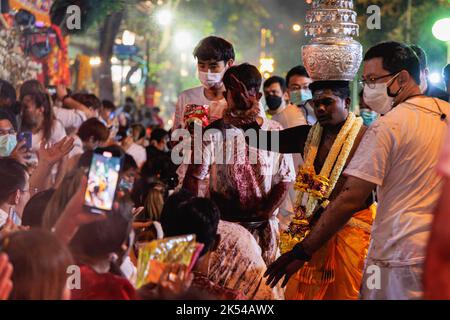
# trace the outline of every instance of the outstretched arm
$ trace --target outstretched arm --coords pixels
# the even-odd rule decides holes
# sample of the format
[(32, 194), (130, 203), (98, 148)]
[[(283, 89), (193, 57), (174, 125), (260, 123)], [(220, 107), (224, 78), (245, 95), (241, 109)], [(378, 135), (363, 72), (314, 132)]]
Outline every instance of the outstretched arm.
[(267, 283), (273, 287), (278, 283), (281, 278), (285, 277), (282, 286), (284, 287), (292, 275), (296, 273), (303, 265), (305, 261), (298, 258), (304, 255), (311, 256), (339, 231), (358, 210), (365, 206), (365, 201), (375, 187), (374, 184), (358, 178), (349, 176), (341, 193), (329, 206), (324, 212), (311, 232), (302, 243), (302, 252), (298, 253), (295, 249), (292, 251), (282, 256), (268, 268), (266, 275), (268, 279)]
[(256, 134), (257, 140), (251, 139), (246, 139), (249, 145), (256, 148), (280, 153), (284, 154), (303, 153), (307, 138), (311, 127), (306, 125), (291, 128), (279, 131), (269, 131), (263, 130), (257, 125), (247, 128), (247, 130), (255, 130)]

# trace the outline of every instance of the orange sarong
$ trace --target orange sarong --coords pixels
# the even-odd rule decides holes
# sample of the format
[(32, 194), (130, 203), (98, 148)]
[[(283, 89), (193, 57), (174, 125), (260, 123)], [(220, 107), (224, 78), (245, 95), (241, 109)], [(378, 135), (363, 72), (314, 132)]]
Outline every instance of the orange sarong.
[(313, 259), (304, 266), (289, 282), (287, 286), (285, 295), (287, 300), (357, 300), (359, 296), (363, 268), (368, 249), (370, 237), (370, 231), (375, 213), (375, 206), (370, 207), (372, 208), (358, 212), (343, 229), (342, 229), (320, 249), (314, 254)]

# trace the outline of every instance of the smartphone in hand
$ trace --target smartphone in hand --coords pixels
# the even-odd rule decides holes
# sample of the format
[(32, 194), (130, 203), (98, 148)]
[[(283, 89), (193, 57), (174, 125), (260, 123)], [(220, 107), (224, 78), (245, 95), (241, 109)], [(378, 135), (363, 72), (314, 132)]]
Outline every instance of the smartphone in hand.
[(25, 139), (25, 147), (27, 150), (31, 150), (32, 148), (32, 132), (28, 131), (23, 132), (19, 133), (17, 138), (18, 142), (24, 141)]
[(117, 189), (118, 188), (120, 172), (123, 164), (123, 155), (120, 151), (114, 152), (99, 148), (94, 151), (88, 175), (88, 183), (85, 196), (84, 206), (93, 214), (106, 214), (112, 212)]

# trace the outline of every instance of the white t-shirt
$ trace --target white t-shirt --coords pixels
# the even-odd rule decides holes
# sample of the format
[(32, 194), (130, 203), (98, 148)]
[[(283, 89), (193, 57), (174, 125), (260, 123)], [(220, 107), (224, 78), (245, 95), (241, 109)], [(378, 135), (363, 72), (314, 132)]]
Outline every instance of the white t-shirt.
[(217, 101), (211, 101), (207, 99), (204, 93), (204, 87), (199, 87), (193, 88), (185, 91), (180, 94), (176, 107), (174, 118), (174, 128), (176, 129), (184, 127), (183, 119), (186, 105), (192, 104), (201, 105), (209, 105), (209, 113), (210, 123), (222, 118), (223, 116), (223, 112), (227, 106), (226, 100), (222, 99)]
[[(373, 225), (372, 236), (368, 257), (368, 264), (374, 263), (389, 267), (413, 265), (423, 263), (425, 256), (425, 250), (430, 232), (434, 209), (440, 196), (442, 179), (438, 175), (436, 170), (447, 129), (447, 122), (440, 119), (438, 108), (432, 98), (417, 97), (398, 106), (374, 123), (367, 131), (358, 149), (344, 174), (362, 179), (378, 185), (378, 197), (379, 203), (376, 217)], [(450, 107), (448, 103), (436, 99), (444, 113), (449, 114)], [(435, 112), (428, 111), (407, 103), (412, 103)]]
[(84, 122), (88, 119), (87, 118), (84, 112), (77, 110), (60, 108), (58, 107), (53, 107), (53, 111), (57, 119), (61, 122), (65, 129), (74, 128), (78, 129), (82, 124)]
[(284, 129), (288, 129), (294, 127), (307, 124), (305, 117), (303, 113), (300, 108), (293, 104), (289, 104), (278, 113), (277, 113), (272, 116), (272, 120), (274, 120), (281, 124)]
[(133, 143), (128, 149), (126, 152), (128, 154), (132, 156), (136, 162), (139, 168), (146, 162), (147, 158), (147, 156), (145, 148), (135, 143)]
[(83, 144), (82, 140), (80, 139), (78, 135), (75, 135), (73, 136), (74, 140), (74, 146), (68, 156), (69, 159), (73, 157), (84, 153)]
[[(59, 142), (66, 136), (66, 132), (63, 125), (62, 124), (59, 120), (55, 120), (54, 124), (50, 138), (47, 142), (49, 145), (53, 145)], [(43, 132), (41, 131), (37, 133), (32, 135), (32, 151), (36, 153), (39, 149), (42, 141), (43, 141)]]
[(8, 219), (9, 215), (8, 213), (1, 209), (0, 210), (0, 228), (2, 228), (5, 224)]

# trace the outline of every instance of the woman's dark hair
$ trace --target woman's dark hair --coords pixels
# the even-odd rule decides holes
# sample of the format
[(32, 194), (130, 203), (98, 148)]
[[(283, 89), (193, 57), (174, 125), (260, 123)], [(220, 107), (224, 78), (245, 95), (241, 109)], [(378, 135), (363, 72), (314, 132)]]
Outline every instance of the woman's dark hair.
[(293, 68), (287, 73), (286, 78), (286, 85), (290, 85), (289, 84), (290, 79), (294, 76), (300, 76), (308, 78), (310, 78), (310, 77), (305, 67), (301, 65), (300, 65)]
[(202, 39), (195, 49), (193, 53), (194, 57), (201, 61), (213, 60), (218, 61), (223, 61), (226, 63), (231, 60), (235, 60), (235, 52), (232, 44), (226, 40), (222, 38), (213, 36)]
[(132, 205), (126, 201), (119, 204), (119, 208), (108, 215), (106, 219), (85, 225), (81, 226), (70, 243), (70, 247), (75, 257), (79, 259), (86, 257), (94, 259), (102, 259), (106, 257), (110, 254), (119, 252), (122, 250), (122, 246), (127, 240), (132, 230), (132, 224), (133, 218), (131, 213), (132, 209)]
[(14, 269), (12, 276), (13, 288), (9, 298), (11, 300), (62, 300), (68, 276), (68, 267), (73, 264), (73, 259), (67, 247), (63, 244), (50, 232), (38, 229), (33, 229), (29, 231), (21, 231), (10, 235), (2, 240), (3, 251), (7, 254)]
[(88, 141), (92, 136), (95, 141), (99, 141), (104, 142), (108, 140), (109, 136), (109, 131), (105, 125), (100, 121), (96, 118), (91, 118), (84, 122), (80, 127), (78, 131), (78, 135), (83, 142)]
[(137, 170), (138, 168), (138, 166), (136, 162), (132, 156), (128, 154), (125, 154), (124, 156), (124, 160), (123, 165), (122, 172), (125, 172), (131, 169)]
[(12, 194), (18, 190), (24, 190), (26, 182), (26, 177), (27, 173), (26, 168), (20, 163), (14, 159), (10, 158), (0, 158), (0, 179), (1, 183), (0, 192), (0, 204), (5, 203)]
[(258, 69), (254, 66), (247, 63), (243, 63), (243, 64), (229, 68), (224, 75), (223, 80), (224, 85), (228, 89), (233, 86), (232, 75), (236, 77), (240, 81), (244, 84), (248, 91), (255, 90), (259, 92), (261, 85), (262, 81), (262, 77)]
[(49, 190), (43, 191), (33, 196), (25, 206), (22, 218), (22, 223), (24, 226), (28, 226), (32, 228), (41, 228), (43, 223), (43, 218), (47, 205), (55, 192), (54, 188)]
[(35, 94), (46, 94), (46, 91), (44, 86), (37, 80), (28, 80), (23, 83), (20, 88), (19, 93), (19, 100), (23, 100), (25, 96)]
[(393, 74), (406, 70), (411, 76), (417, 84), (420, 84), (420, 62), (418, 56), (411, 47), (405, 44), (393, 41), (386, 41), (378, 44), (370, 48), (367, 52), (364, 58), (364, 62), (376, 58), (381, 58), (384, 69)]
[(186, 200), (182, 198), (173, 197), (169, 197), (166, 202), (167, 206), (165, 205), (161, 215), (161, 224), (163, 228), (165, 236), (170, 237), (192, 234), (196, 234), (196, 240), (205, 245), (202, 255), (211, 250), (215, 243), (220, 216), (219, 208), (210, 200), (206, 198), (192, 198)]
[(145, 137), (146, 135), (146, 130), (144, 126), (142, 124), (136, 123), (137, 124), (133, 124), (131, 127), (133, 133), (133, 137), (135, 141), (137, 141)]
[(51, 137), (56, 118), (55, 117), (50, 102), (48, 95), (43, 93), (31, 93), (26, 95), (34, 102), (37, 108), (43, 108), (43, 134), (44, 140), (49, 140)]

